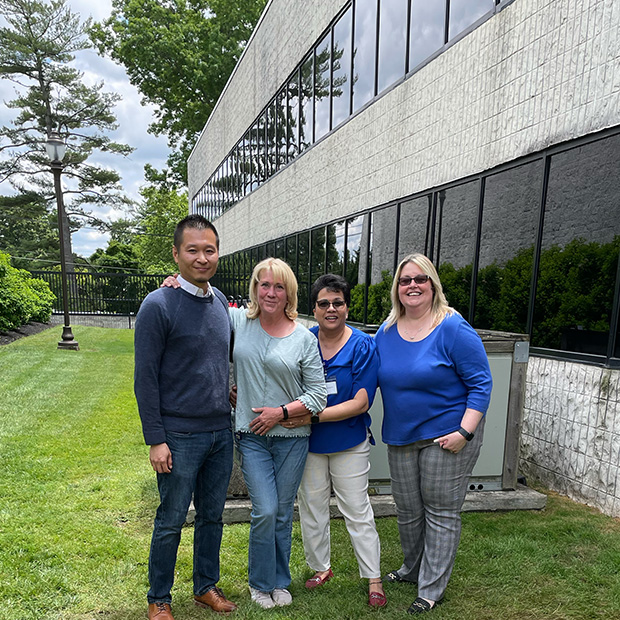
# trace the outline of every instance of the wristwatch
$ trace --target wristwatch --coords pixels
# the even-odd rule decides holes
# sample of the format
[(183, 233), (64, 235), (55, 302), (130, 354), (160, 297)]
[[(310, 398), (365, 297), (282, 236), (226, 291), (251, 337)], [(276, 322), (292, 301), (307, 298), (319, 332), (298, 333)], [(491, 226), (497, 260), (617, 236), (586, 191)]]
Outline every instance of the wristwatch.
[(320, 422), (320, 418), (318, 414), (316, 413), (312, 413), (310, 421), (311, 421), (311, 426)]
[(472, 440), (474, 437), (474, 433), (469, 432), (461, 426), (458, 430), (458, 431), (468, 442)]

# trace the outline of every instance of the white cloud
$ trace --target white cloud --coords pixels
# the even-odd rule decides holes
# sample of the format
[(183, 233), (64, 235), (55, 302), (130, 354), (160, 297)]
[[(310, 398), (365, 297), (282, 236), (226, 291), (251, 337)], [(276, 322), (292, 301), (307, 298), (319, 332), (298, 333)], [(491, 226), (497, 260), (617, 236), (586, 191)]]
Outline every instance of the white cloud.
[[(121, 183), (128, 196), (135, 200), (139, 200), (139, 189), (144, 183), (144, 164), (149, 163), (159, 170), (164, 167), (169, 150), (165, 136), (156, 137), (146, 131), (153, 118), (153, 107), (141, 105), (141, 96), (137, 89), (130, 84), (123, 67), (116, 64), (108, 58), (101, 57), (93, 50), (86, 50), (77, 54), (74, 66), (84, 73), (84, 83), (92, 84), (104, 81), (104, 91), (119, 93), (122, 98), (117, 104), (114, 110), (119, 126), (115, 132), (108, 134), (114, 140), (135, 147), (134, 153), (127, 157), (99, 154), (93, 157), (93, 162), (117, 170), (122, 178)], [(68, 0), (68, 6), (84, 20), (91, 16), (96, 21), (101, 21), (108, 17), (111, 11), (111, 0)], [(88, 257), (98, 247), (106, 247), (108, 236), (95, 231), (84, 230), (73, 234), (72, 239), (74, 252)], [(15, 97), (14, 85), (7, 80), (0, 80), (0, 101), (7, 101)], [(4, 105), (0, 105), (0, 125), (6, 125), (16, 114)], [(0, 185), (0, 194), (9, 194), (14, 192), (6, 181)], [(104, 209), (104, 214), (111, 219), (116, 219), (123, 214)], [(103, 216), (101, 208), (96, 208), (97, 215)]]

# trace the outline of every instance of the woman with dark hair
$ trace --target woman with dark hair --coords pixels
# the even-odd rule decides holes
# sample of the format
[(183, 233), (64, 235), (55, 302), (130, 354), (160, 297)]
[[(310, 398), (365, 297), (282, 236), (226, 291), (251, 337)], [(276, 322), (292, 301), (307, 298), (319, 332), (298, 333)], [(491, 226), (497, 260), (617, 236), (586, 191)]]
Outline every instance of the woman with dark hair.
[(346, 324), (351, 289), (345, 279), (340, 276), (328, 274), (318, 278), (311, 288), (311, 302), (318, 325), (310, 330), (317, 336), (323, 363), (328, 396), (327, 406), (320, 414), (299, 416), (279, 423), (290, 428), (310, 424), (312, 429), (307, 460), (298, 495), (300, 518), (306, 561), (316, 573), (306, 583), (307, 589), (324, 585), (333, 575), (330, 559), (330, 495), (333, 487), (338, 507), (344, 518), (358, 563), (360, 576), (369, 580), (369, 606), (382, 608), (386, 603), (380, 576), (380, 545), (368, 492), (369, 453), (372, 440), (368, 410), (374, 398), (377, 382), (378, 358), (372, 337)]
[(382, 436), (387, 445), (393, 495), (397, 509), (397, 519), (404, 557), (402, 567), (384, 576), (384, 582), (417, 582), (418, 595), (409, 608), (409, 613), (422, 613), (432, 610), (442, 599), (452, 571), (461, 532), (460, 512), (464, 501), (469, 477), (481, 449), (485, 414), (489, 404), (492, 382), (488, 361), (481, 339), (472, 327), (447, 303), (436, 269), (428, 258), (420, 254), (413, 254), (404, 258), (398, 266), (391, 290), (392, 310), (375, 337), (381, 361), (379, 379), (384, 408)]

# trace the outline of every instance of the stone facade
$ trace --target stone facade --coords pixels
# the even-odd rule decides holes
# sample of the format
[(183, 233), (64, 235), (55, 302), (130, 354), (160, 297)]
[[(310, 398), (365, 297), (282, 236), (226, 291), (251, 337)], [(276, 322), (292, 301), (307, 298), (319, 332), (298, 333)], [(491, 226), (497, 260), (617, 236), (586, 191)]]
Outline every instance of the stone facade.
[(594, 506), (609, 515), (620, 517), (620, 371), (559, 360), (531, 357), (528, 368), (521, 440), (521, 471), (526, 477), (536, 479), (544, 485), (581, 502)]
[[(620, 101), (620, 38), (617, 33), (620, 21), (620, 3), (603, 0), (516, 0), (354, 116), (217, 219), (224, 254), (343, 217), (488, 169), (561, 142), (619, 124)], [(300, 3), (272, 0), (189, 161), (190, 197), (194, 195), (249, 126), (339, 10), (344, 2)], [(269, 35), (275, 31), (295, 36)]]

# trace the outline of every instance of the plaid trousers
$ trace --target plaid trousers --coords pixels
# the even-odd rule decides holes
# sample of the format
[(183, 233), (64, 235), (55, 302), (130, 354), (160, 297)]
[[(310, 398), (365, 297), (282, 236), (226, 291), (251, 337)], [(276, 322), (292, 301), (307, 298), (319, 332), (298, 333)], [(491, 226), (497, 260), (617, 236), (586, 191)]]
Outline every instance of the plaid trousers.
[(467, 490), (468, 481), (481, 449), (485, 418), (478, 425), (474, 438), (456, 455), (441, 448), (431, 440), (425, 440), (402, 446), (387, 446), (393, 495), (397, 510), (397, 520), (404, 560), (398, 573), (401, 578), (418, 584), (418, 596), (434, 601), (440, 600), (443, 596), (452, 572), (461, 532), (461, 510)]

